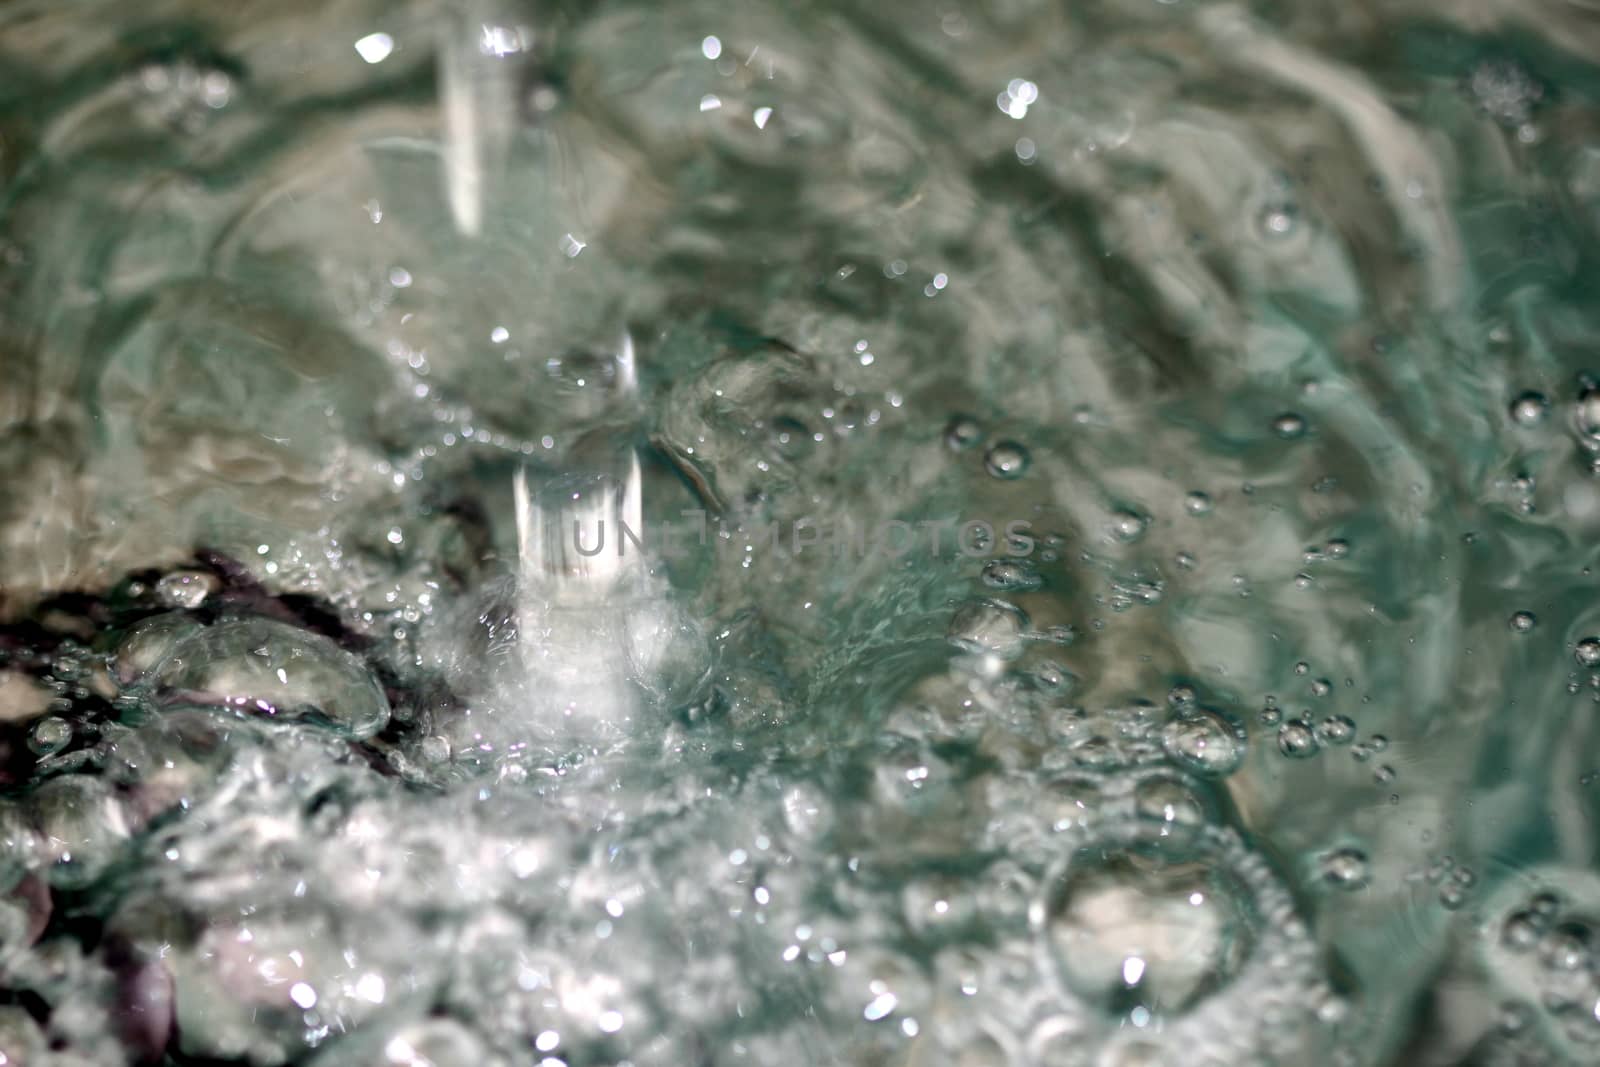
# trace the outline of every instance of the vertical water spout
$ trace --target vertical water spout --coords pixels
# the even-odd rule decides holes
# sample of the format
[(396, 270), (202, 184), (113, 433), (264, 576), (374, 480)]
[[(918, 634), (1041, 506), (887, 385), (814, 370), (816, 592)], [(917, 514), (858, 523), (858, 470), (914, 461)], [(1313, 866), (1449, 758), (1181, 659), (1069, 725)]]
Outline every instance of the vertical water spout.
[[(642, 619), (649, 629), (653, 602), (646, 587), (647, 570), (641, 555), (644, 538), (642, 480), (638, 455), (627, 439), (603, 431), (591, 437), (588, 448), (568, 458), (564, 472), (536, 478), (525, 468), (517, 471), (512, 485), (517, 532), (518, 569), (516, 598), (520, 655), (526, 678), (526, 700), (535, 733), (555, 742), (589, 748), (618, 739), (628, 728), (636, 711), (642, 662), (636, 639)], [(632, 340), (624, 333), (612, 354), (611, 405), (630, 401), (637, 386)]]
[(465, 0), (445, 18), (439, 50), (439, 79), (443, 133), (442, 162), (446, 196), (455, 226), (462, 236), (473, 237), (482, 230), (487, 204), (504, 165), (518, 121), (517, 92), (534, 40), (534, 31), (515, 5), (502, 0)]

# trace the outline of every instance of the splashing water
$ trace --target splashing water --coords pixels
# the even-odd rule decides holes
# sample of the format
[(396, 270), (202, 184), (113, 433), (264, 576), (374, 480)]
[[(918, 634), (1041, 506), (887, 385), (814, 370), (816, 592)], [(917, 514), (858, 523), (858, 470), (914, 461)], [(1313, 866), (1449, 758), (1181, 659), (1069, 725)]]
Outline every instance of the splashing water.
[(0, 1060), (43, 1065), (883, 1064), (1042, 1067), (1592, 1064), (1600, 1047), (1599, 616), (1593, 545), (1600, 521), (1600, 323), (1592, 294), (1600, 222), (1600, 25), (1590, 2), (1250, 6), (1221, 2), (931, 4), (290, 0), (273, 6), (13, 2), (0, 11), (0, 977)]

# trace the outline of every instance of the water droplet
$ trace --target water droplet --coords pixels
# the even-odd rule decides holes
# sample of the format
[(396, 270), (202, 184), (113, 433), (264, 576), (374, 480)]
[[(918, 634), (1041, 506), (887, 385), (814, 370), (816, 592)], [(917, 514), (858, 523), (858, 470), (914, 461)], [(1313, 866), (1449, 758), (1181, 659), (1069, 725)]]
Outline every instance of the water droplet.
[(1213, 501), (1209, 495), (1201, 491), (1192, 491), (1185, 497), (1185, 508), (1190, 515), (1200, 516), (1208, 514), (1213, 510)]
[(985, 465), (988, 472), (994, 477), (1009, 480), (1019, 478), (1025, 474), (1030, 462), (1030, 455), (1025, 447), (1013, 441), (1000, 441), (991, 447), (985, 457)]
[(1532, 612), (1524, 611), (1518, 611), (1513, 614), (1508, 621), (1509, 628), (1513, 631), (1519, 633), (1529, 633), (1537, 626), (1537, 618)]
[(1292, 758), (1308, 758), (1317, 754), (1319, 745), (1315, 732), (1309, 723), (1302, 719), (1295, 719), (1283, 723), (1279, 728), (1278, 737), (1279, 749), (1283, 754)]

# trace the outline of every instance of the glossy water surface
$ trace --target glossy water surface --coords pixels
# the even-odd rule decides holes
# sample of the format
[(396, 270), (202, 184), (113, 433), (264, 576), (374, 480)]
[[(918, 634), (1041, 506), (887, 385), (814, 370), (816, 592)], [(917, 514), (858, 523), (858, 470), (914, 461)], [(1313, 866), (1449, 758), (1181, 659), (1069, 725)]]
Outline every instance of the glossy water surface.
[(682, 2), (6, 0), (0, 28), (0, 1053), (18, 1064), (685, 1065), (1046, 1067), (1587, 1064), (1600, 1057), (1600, 300), (1600, 8), (1591, 0)]

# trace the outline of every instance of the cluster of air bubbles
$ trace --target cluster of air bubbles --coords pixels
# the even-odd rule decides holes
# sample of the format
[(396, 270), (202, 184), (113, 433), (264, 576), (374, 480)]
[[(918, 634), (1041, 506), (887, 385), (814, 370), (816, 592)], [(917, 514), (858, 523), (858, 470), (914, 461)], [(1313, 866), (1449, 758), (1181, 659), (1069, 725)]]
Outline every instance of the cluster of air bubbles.
[[(1050, 739), (1041, 767), (1043, 787), (1030, 786), (1047, 835), (1043, 847), (1058, 857), (1043, 872), (1028, 912), (1036, 956), (1055, 998), (1030, 1033), (1052, 1062), (1070, 1053), (1088, 1062), (1125, 1062), (1129, 1055), (1162, 1061), (1194, 1042), (1210, 1041), (1225, 1019), (1247, 1058), (1273, 1048), (1315, 1048), (1314, 1019), (1305, 1006), (1321, 998), (1320, 967), (1280, 880), (1228, 825), (1215, 790), (1244, 763), (1249, 738), (1239, 718), (1205, 700), (1193, 685), (1184, 681), (1171, 688), (1163, 705), (1138, 701), (1099, 709), (1053, 709), (1048, 712)], [(1240, 1006), (1271, 991), (1299, 991), (1269, 1018), (1240, 1029)], [(1040, 839), (1028, 835), (1024, 868), (1038, 860)]]
[(1040, 93), (1036, 83), (1020, 78), (1015, 78), (1010, 80), (1006, 86), (996, 97), (996, 104), (999, 110), (1013, 119), (1021, 119), (1026, 116), (1030, 107), (1038, 101)]
[(1541, 1015), (1555, 1034), (1576, 1048), (1572, 1050), (1588, 1063), (1600, 1048), (1600, 931), (1589, 913), (1579, 911), (1559, 893), (1539, 889), (1513, 905), (1502, 917), (1493, 944), (1506, 961), (1499, 975), (1527, 999), (1514, 1003), (1520, 1016)]
[(1481, 62), (1472, 69), (1466, 84), (1482, 112), (1506, 126), (1520, 131), (1526, 128), (1533, 112), (1544, 96), (1544, 87), (1518, 62), (1508, 59), (1490, 59)]
[[(1227, 823), (1217, 789), (1243, 765), (1250, 740), (1241, 719), (1204, 699), (1193, 683), (1179, 682), (1160, 704), (1138, 700), (1102, 708), (1060, 707), (1042, 693), (1038, 711), (1047, 738), (1036, 767), (1015, 766), (1016, 785), (996, 781), (997, 795), (1029, 799), (1017, 813), (998, 807), (987, 840), (1011, 853), (1023, 870), (1039, 869), (1028, 910), (1033, 957), (1053, 993), (1027, 1031), (1053, 1058), (1071, 1055), (1060, 1062), (1124, 1062), (1132, 1054), (1161, 1061), (1196, 1042), (1209, 1042), (1225, 1020), (1247, 1058), (1273, 1047), (1314, 1048), (1314, 1013), (1305, 1008), (1321, 996), (1321, 968), (1283, 883)], [(1003, 602), (979, 600), (960, 606), (951, 621), (950, 638), (961, 650), (993, 657), (1012, 653), (1027, 624), (1018, 611)], [(919, 892), (913, 909), (919, 931), (972, 929), (971, 906), (947, 879), (935, 891)], [(944, 805), (946, 793), (927, 791), (950, 778), (950, 765), (914, 748), (890, 769), (899, 792), (910, 782), (929, 804)], [(1284, 995), (1282, 1009), (1241, 1028), (1243, 1005)], [(1006, 683), (992, 674), (974, 693)], [(1012, 708), (1000, 721), (1024, 723)], [(998, 912), (988, 920), (1004, 931)]]
[[(984, 468), (991, 477), (1005, 481), (1015, 480), (1023, 477), (1031, 465), (1032, 457), (1028, 448), (1017, 440), (1001, 439), (990, 444), (983, 456)], [(981, 423), (970, 415), (956, 414), (946, 422), (942, 436), (944, 444), (953, 451), (962, 452), (973, 448), (985, 439), (986, 433)]]
[(210, 116), (228, 106), (236, 91), (235, 79), (222, 68), (188, 59), (147, 63), (134, 74), (132, 83), (138, 96), (137, 109), (148, 122), (193, 134), (203, 129)]
[(1436, 898), (1441, 906), (1450, 911), (1458, 910), (1465, 904), (1478, 883), (1477, 873), (1470, 867), (1460, 863), (1454, 857), (1446, 855), (1432, 860), (1421, 874), (1422, 881), (1436, 889)]
[[(1317, 718), (1308, 708), (1295, 715), (1287, 716), (1275, 697), (1268, 695), (1257, 717), (1264, 727), (1275, 728), (1277, 749), (1285, 757), (1296, 760), (1309, 760), (1329, 749), (1348, 748), (1355, 762), (1364, 763), (1388, 747), (1388, 739), (1380, 734), (1372, 734), (1364, 740), (1358, 740), (1358, 727), (1354, 719), (1341, 713), (1330, 714)], [(1396, 773), (1393, 767), (1384, 764), (1374, 771), (1374, 781), (1383, 785), (1395, 779)], [(1312, 695), (1327, 696), (1332, 690), (1331, 682), (1318, 678), (1311, 685)], [(1305, 674), (1310, 665), (1302, 663), (1296, 666), (1297, 673)]]
[(1303, 553), (1303, 560), (1309, 564), (1344, 560), (1350, 555), (1350, 542), (1343, 538), (1334, 538), (1319, 546), (1314, 545), (1306, 548)]
[(1321, 744), (1331, 746), (1348, 745), (1354, 741), (1357, 728), (1354, 720), (1345, 715), (1335, 714), (1324, 718), (1316, 727), (1316, 735)]
[[(1065, 833), (1064, 853), (1046, 873), (1029, 913), (1041, 964), (1061, 1001), (1072, 1006), (1078, 1044), (1088, 1038), (1110, 1062), (1165, 1062), (1180, 1051), (1208, 1045), (1222, 1027), (1244, 1056), (1262, 1056), (1278, 1042), (1304, 1049), (1309, 1021), (1296, 1032), (1294, 1016), (1318, 998), (1314, 951), (1281, 883), (1233, 832), (1188, 815), (1095, 824)], [(1282, 1010), (1256, 1016), (1244, 1008), (1264, 996), (1282, 1005)]]

